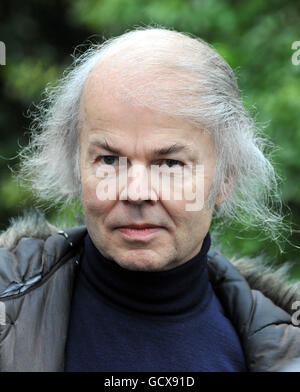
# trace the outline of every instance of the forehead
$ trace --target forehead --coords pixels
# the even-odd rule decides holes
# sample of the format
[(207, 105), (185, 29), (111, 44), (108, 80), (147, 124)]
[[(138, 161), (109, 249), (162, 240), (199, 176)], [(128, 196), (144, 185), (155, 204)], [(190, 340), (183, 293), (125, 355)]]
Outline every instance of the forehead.
[(124, 79), (119, 80), (117, 71), (104, 66), (94, 68), (91, 73), (84, 87), (80, 107), (81, 133), (86, 140), (96, 140), (98, 135), (108, 137), (111, 142), (125, 143), (136, 142), (138, 138), (140, 144), (152, 143), (164, 143), (164, 147), (168, 141), (170, 145), (175, 142), (189, 146), (191, 150), (199, 148), (199, 142), (203, 145), (211, 144), (211, 138), (200, 130), (191, 125), (187, 120), (181, 117), (169, 115), (159, 110), (159, 105), (156, 107), (155, 103), (149, 107), (144, 105), (135, 97), (127, 93), (134, 88), (134, 84), (140, 82), (137, 80), (130, 80), (124, 89), (122, 84)]
[[(184, 71), (171, 71), (167, 63), (161, 64), (149, 63), (149, 59), (134, 58), (131, 58), (131, 52), (128, 48), (121, 51), (118, 56), (114, 55), (106, 57), (99, 62), (91, 71), (85, 84), (81, 100), (81, 108), (87, 118), (94, 115), (93, 114), (101, 112), (102, 119), (105, 120), (108, 105), (112, 108), (117, 106), (120, 107), (130, 103), (135, 106), (152, 108), (155, 111), (161, 111), (163, 105), (165, 113), (177, 113), (182, 104), (180, 99), (178, 99), (180, 89), (186, 91), (187, 87), (194, 84), (194, 79)], [(184, 97), (184, 106), (187, 100)]]
[(148, 82), (140, 78), (136, 78), (126, 81), (126, 85), (124, 85), (124, 79), (119, 77), (119, 72), (115, 69), (113, 70), (106, 64), (94, 68), (85, 84), (80, 104), (80, 117), (82, 125), (89, 126), (102, 125), (106, 128), (112, 125), (116, 130), (120, 124), (120, 129), (124, 129), (128, 124), (131, 128), (140, 123), (145, 127), (146, 123), (162, 127), (169, 124), (176, 127), (175, 125), (188, 127), (188, 123), (182, 119), (172, 117), (159, 110), (159, 103), (154, 100), (151, 105), (147, 105), (147, 99), (156, 92), (150, 89), (144, 90), (143, 95), (139, 97), (135, 95), (137, 85)]

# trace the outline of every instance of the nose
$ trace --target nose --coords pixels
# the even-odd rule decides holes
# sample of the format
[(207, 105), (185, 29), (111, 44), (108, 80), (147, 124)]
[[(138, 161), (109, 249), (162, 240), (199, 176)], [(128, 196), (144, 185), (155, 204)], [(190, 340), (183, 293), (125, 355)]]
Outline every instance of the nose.
[(158, 199), (157, 193), (151, 185), (151, 179), (149, 174), (145, 166), (141, 165), (134, 165), (128, 170), (127, 182), (127, 186), (120, 195), (120, 199), (129, 201), (131, 203), (137, 204), (141, 204), (145, 201), (150, 201), (154, 204)]

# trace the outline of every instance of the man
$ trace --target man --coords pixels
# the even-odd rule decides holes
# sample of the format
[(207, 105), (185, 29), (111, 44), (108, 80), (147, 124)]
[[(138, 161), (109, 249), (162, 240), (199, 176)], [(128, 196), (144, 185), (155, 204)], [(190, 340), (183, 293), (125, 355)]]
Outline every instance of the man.
[(244, 110), (234, 75), (228, 64), (206, 42), (159, 27), (134, 30), (93, 48), (81, 56), (59, 86), (50, 92), (48, 104), (36, 118), (34, 134), (30, 146), (22, 152), (21, 176), (29, 178), (39, 197), (56, 203), (79, 198), (83, 207), (86, 225), (59, 232), (40, 216), (34, 214), (17, 221), (2, 235), (0, 297), (5, 316), (1, 326), (1, 371), (234, 371), (284, 371), (300, 357), (300, 331), (293, 319), (291, 306), (299, 297), (299, 286), (287, 284), (285, 271), (273, 271), (254, 261), (235, 263), (242, 274), (225, 258), (211, 249), (210, 225), (213, 218), (232, 217), (242, 222), (248, 214), (258, 221), (275, 236), (281, 218), (265, 206), (266, 195), (276, 183), (273, 168), (262, 152), (263, 146), (252, 121)]

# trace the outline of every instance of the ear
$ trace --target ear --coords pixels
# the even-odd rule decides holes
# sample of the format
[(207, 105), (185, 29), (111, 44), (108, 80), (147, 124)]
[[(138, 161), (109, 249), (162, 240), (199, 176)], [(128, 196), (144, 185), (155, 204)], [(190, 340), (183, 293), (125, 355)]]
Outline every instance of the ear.
[(237, 177), (237, 173), (235, 170), (234, 173), (229, 176), (227, 176), (224, 182), (225, 188), (225, 195), (220, 195), (220, 190), (218, 193), (215, 200), (215, 205), (217, 205), (221, 204), (229, 197), (232, 192), (235, 182), (236, 184)]

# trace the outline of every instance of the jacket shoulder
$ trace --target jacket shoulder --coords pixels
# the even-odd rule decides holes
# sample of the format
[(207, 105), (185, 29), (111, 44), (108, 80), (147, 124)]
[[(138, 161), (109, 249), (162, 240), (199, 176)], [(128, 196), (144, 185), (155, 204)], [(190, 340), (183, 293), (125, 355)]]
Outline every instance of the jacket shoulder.
[(247, 354), (250, 371), (264, 371), (279, 372), (286, 371), (300, 371), (300, 330), (298, 322), (293, 322), (293, 317), (274, 304), (271, 300), (263, 295), (260, 291), (252, 290), (253, 300), (253, 308), (250, 314), (251, 320), (248, 324), (247, 339), (244, 339), (244, 348)]
[[(294, 323), (292, 314), (296, 310), (288, 305), (298, 298), (298, 286), (289, 285), (287, 277), (287, 270), (278, 269), (268, 266), (264, 263), (258, 264), (257, 259), (252, 266), (250, 259), (234, 263), (228, 261), (225, 257), (214, 251), (210, 251), (208, 255), (208, 265), (211, 281), (215, 291), (224, 308), (226, 315), (232, 322), (241, 338), (248, 366), (250, 371), (285, 371), (284, 369), (290, 369), (295, 360), (300, 357), (300, 327)], [(283, 298), (279, 297), (281, 292)]]
[[(294, 312), (293, 307), (293, 303), (300, 300), (300, 282), (291, 280), (289, 272), (291, 267), (291, 263), (286, 263), (278, 267), (273, 265), (265, 257), (247, 258), (238, 259), (234, 258), (229, 261), (217, 251), (211, 249), (208, 254), (209, 268), (214, 271), (212, 277), (214, 281), (224, 279), (227, 275), (228, 279), (234, 278), (235, 281), (245, 284), (252, 290), (260, 291), (263, 295), (269, 299), (280, 308), (291, 314)], [(244, 286), (244, 291), (247, 289)]]
[(66, 254), (76, 248), (77, 242), (85, 234), (85, 229), (81, 227), (71, 229), (67, 232), (60, 230), (51, 224), (45, 219), (44, 215), (37, 211), (31, 211), (22, 217), (12, 220), (11, 225), (7, 230), (0, 235), (0, 299), (23, 293), (34, 285), (42, 280), (56, 265)]

